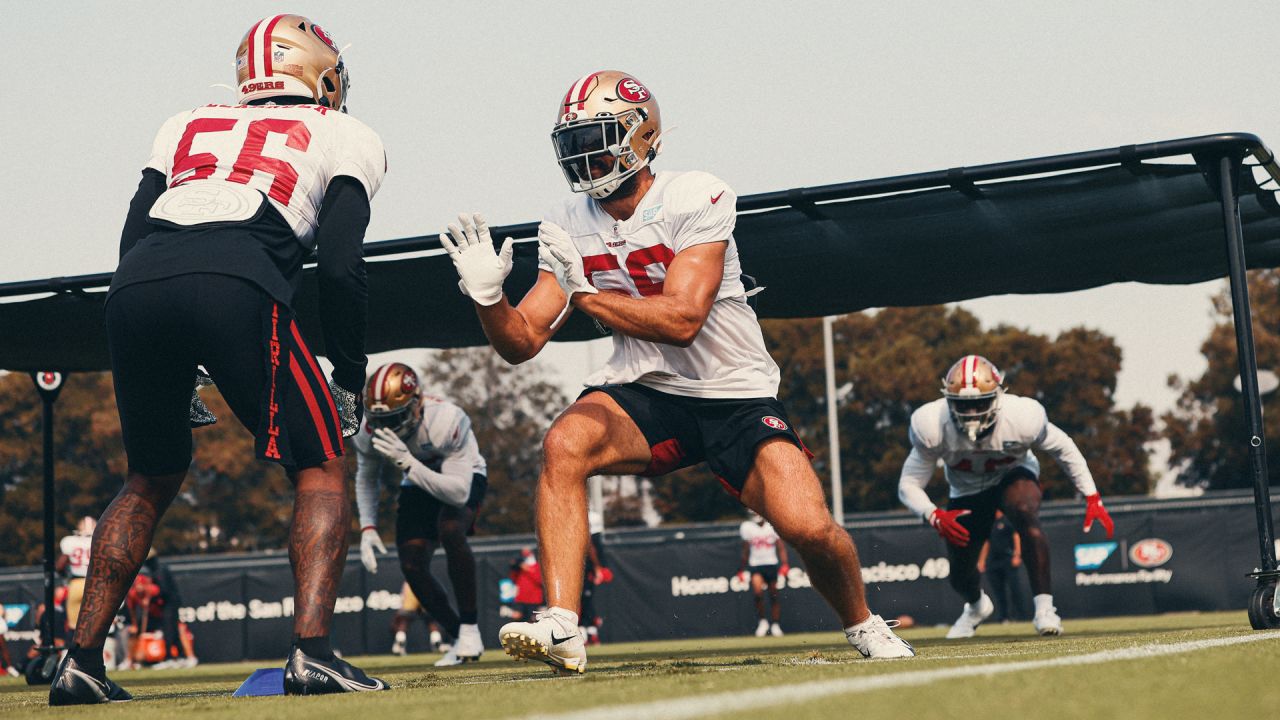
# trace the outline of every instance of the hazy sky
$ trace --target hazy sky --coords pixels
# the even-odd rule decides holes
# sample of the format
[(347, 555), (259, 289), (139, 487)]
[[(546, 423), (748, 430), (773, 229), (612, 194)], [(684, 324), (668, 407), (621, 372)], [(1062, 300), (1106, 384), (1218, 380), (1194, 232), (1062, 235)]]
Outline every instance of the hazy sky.
[[(209, 85), (234, 82), (233, 54), (243, 33), (261, 16), (285, 11), (308, 15), (344, 45), (353, 83), (349, 111), (379, 132), (388, 151), (390, 171), (374, 206), (368, 241), (438, 232), (460, 210), (482, 210), (494, 225), (532, 220), (569, 190), (554, 162), (548, 138), (556, 103), (575, 78), (594, 69), (622, 68), (644, 81), (660, 101), (669, 134), (657, 168), (709, 170), (727, 180), (740, 195), (1227, 131), (1249, 131), (1280, 145), (1280, 94), (1272, 88), (1270, 55), (1280, 24), (1274, 4), (1201, 0), (1174, 2), (683, 2), (498, 3), (176, 2), (85, 3), (5, 2), (0, 7), (0, 58), (9, 83), (0, 116), (5, 171), (0, 178), (0, 282), (113, 270), (120, 224), (160, 122), (182, 108), (234, 99), (230, 91)], [(1168, 407), (1167, 373), (1199, 374), (1204, 364), (1198, 349), (1210, 326), (1210, 297), (1220, 282), (1188, 287), (1118, 286), (1065, 295), (996, 297), (962, 304), (988, 323), (1007, 322), (1049, 334), (1081, 324), (1116, 336), (1125, 352), (1119, 400)], [(584, 346), (565, 344), (547, 355), (570, 385), (587, 372)]]

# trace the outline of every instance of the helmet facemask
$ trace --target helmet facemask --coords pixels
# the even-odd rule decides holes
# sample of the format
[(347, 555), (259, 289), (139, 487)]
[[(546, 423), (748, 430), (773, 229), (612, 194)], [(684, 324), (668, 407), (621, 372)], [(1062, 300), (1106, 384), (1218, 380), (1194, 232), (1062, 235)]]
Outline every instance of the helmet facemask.
[(421, 419), (421, 399), (416, 397), (407, 404), (397, 409), (384, 411), (372, 408), (366, 410), (367, 421), (370, 429), (375, 430), (382, 428), (390, 429), (403, 440), (406, 440), (414, 434)]
[(971, 441), (975, 442), (992, 428), (996, 421), (1001, 399), (1003, 394), (1003, 389), (997, 389), (995, 392), (969, 396), (947, 396), (948, 408), (952, 419), (958, 428), (968, 436)]
[(608, 115), (571, 122), (555, 129), (551, 135), (559, 164), (574, 192), (585, 192), (595, 199), (603, 199), (615, 192), (621, 184), (640, 170), (656, 155), (656, 144), (642, 157), (633, 150), (632, 142), (645, 117), (643, 107), (618, 116)]

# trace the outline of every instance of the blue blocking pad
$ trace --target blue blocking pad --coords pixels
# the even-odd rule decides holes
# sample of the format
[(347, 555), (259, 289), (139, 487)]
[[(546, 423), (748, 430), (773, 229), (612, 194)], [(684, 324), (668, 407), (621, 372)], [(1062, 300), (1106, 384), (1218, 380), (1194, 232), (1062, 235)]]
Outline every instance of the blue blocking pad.
[(267, 668), (255, 670), (241, 685), (233, 694), (233, 697), (255, 697), (284, 695), (283, 681), (284, 673), (284, 668)]

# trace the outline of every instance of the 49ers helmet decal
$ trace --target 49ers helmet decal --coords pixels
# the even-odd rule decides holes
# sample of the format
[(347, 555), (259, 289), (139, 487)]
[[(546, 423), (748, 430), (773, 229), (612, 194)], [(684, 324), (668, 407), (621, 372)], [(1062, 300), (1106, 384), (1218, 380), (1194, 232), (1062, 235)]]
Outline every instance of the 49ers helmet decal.
[(595, 199), (607, 198), (624, 182), (649, 163), (660, 151), (662, 129), (659, 106), (648, 88), (635, 78), (621, 71), (607, 70), (584, 75), (572, 85), (557, 107), (557, 118), (551, 136), (559, 164), (574, 192), (585, 192)]
[(242, 104), (262, 98), (282, 96), (311, 97), (317, 104), (344, 112), (349, 80), (340, 52), (329, 34), (307, 18), (297, 15), (277, 15), (262, 19), (251, 28), (241, 41), (236, 54), (238, 103)]
[(952, 420), (973, 442), (995, 425), (1003, 391), (1003, 375), (991, 361), (979, 355), (966, 355), (950, 367), (942, 381), (942, 392), (947, 401)]

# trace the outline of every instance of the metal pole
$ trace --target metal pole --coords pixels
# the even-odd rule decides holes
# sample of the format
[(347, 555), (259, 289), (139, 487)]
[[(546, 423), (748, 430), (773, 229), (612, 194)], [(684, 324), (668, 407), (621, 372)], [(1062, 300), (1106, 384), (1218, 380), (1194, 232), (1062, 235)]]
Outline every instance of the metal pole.
[(45, 610), (42, 620), (42, 646), (52, 647), (54, 643), (55, 526), (54, 457), (54, 442), (53, 431), (54, 411), (53, 400), (45, 395), (43, 402), (43, 511), (44, 557), (43, 577), (45, 602)]
[(833, 330), (834, 316), (824, 316), (823, 321), (823, 330), (826, 394), (829, 446), (829, 460), (831, 476), (832, 512), (835, 522), (843, 527), (844, 521), (843, 497), (836, 389), (834, 371)]
[(1275, 552), (1265, 445), (1253, 334), (1249, 303), (1245, 260), (1237, 193), (1237, 174), (1240, 168), (1240, 159), (1234, 156), (1225, 156), (1219, 159), (1218, 171), (1227, 245), (1229, 277), (1243, 402), (1248, 430), (1248, 453), (1254, 486), (1255, 506), (1260, 544), (1261, 572), (1273, 572), (1277, 569)]

